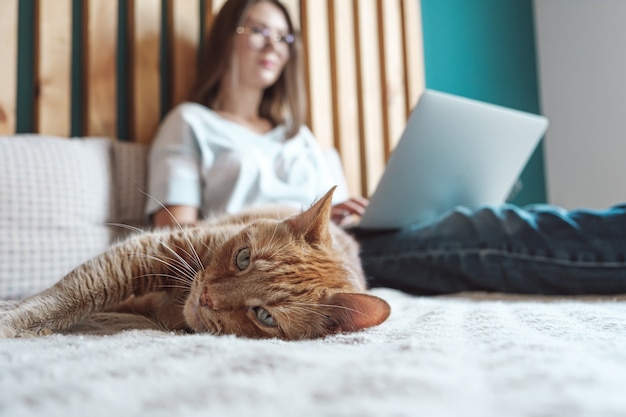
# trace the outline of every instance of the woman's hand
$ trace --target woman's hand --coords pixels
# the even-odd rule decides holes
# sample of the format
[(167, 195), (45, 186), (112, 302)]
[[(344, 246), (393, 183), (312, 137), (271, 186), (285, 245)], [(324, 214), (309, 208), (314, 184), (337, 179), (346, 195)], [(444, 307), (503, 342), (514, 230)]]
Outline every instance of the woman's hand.
[(198, 220), (198, 209), (190, 206), (185, 206), (175, 205), (171, 206), (165, 207), (156, 212), (152, 217), (152, 225), (156, 228), (172, 227), (191, 226), (196, 224)]
[(352, 198), (346, 201), (333, 206), (331, 210), (331, 220), (336, 224), (343, 227), (357, 222), (363, 214), (369, 202), (365, 197), (357, 197), (356, 198)]

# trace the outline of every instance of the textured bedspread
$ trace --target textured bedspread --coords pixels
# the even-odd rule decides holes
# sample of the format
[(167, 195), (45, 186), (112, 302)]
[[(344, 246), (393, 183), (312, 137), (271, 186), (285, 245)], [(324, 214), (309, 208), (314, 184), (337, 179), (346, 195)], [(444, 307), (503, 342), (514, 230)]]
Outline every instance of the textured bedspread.
[(390, 290), (377, 289), (373, 292), (389, 301), (393, 310), (390, 319), (380, 327), (356, 334), (343, 334), (316, 341), (288, 342), (274, 340), (256, 341), (222, 336), (175, 334), (152, 329), (144, 320), (134, 322), (145, 329), (124, 330), (126, 316), (96, 315), (90, 322), (68, 334), (28, 339), (0, 340), (0, 416), (226, 416), (230, 417), (325, 416), (501, 416), (626, 416), (626, 301), (614, 299), (542, 299), (473, 294), (450, 297), (414, 297)]

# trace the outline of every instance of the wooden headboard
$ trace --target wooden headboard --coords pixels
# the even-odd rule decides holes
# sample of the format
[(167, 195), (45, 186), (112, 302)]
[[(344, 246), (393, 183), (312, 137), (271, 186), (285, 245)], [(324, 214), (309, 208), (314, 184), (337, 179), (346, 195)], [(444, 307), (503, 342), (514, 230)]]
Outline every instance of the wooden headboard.
[[(33, 132), (63, 136), (102, 136), (146, 143), (150, 142), (164, 113), (187, 97), (195, 81), (197, 69), (197, 49), (214, 13), (225, 0), (0, 0), (0, 134)], [(408, 113), (424, 88), (423, 61), (419, 0), (285, 0), (300, 29), (304, 43), (309, 107), (308, 124), (324, 146), (334, 146), (340, 153), (351, 193), (368, 195), (376, 184), (392, 149), (405, 124)], [(33, 120), (30, 126), (20, 127), (19, 120)], [(28, 42), (24, 33), (35, 37)], [(27, 88), (17, 88), (25, 82)]]

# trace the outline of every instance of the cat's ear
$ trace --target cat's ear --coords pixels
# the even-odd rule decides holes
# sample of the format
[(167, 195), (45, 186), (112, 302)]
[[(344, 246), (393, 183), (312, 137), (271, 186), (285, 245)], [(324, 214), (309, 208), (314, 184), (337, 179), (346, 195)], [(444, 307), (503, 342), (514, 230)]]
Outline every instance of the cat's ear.
[(361, 293), (335, 293), (325, 302), (329, 306), (327, 313), (331, 321), (330, 331), (335, 332), (349, 332), (356, 331), (381, 324), (389, 317), (391, 310), (389, 304), (384, 300), (380, 298), (369, 294)]
[(320, 199), (316, 202), (307, 210), (287, 220), (292, 230), (297, 234), (303, 236), (306, 241), (311, 244), (318, 243), (329, 243), (331, 239), (328, 224), (329, 226), (332, 203), (332, 196), (336, 186), (334, 186)]

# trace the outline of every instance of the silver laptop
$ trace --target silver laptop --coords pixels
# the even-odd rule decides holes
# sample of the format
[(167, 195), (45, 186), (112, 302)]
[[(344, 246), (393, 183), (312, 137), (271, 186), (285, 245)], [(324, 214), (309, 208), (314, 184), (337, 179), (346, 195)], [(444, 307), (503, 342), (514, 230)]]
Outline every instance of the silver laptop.
[(548, 121), (545, 117), (432, 90), (426, 90), (411, 113), (406, 128), (390, 158), (381, 179), (359, 224), (360, 228), (377, 229), (393, 229), (429, 220), (446, 211), (460, 205), (473, 207), (488, 204), (499, 204), (505, 201), (525, 165), (547, 129)]

